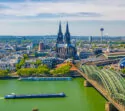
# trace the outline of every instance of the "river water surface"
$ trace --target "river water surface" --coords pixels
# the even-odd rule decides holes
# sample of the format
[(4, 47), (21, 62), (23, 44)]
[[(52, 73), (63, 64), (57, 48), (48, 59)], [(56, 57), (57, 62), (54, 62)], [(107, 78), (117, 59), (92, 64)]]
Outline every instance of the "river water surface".
[[(76, 78), (78, 79), (74, 79), (71, 81), (31, 81), (27, 81), (9, 80), (0, 80), (0, 111), (32, 111), (33, 108), (38, 108), (39, 110), (40, 111), (104, 111), (104, 109), (106, 101), (94, 88), (90, 87), (84, 87), (83, 85), (84, 79), (82, 78)], [(31, 94), (50, 93), (60, 93), (58, 92), (63, 92), (65, 93), (67, 97), (63, 98), (48, 98), (30, 99), (23, 99), (7, 100), (3, 99), (3, 96), (7, 94), (13, 93), (20, 94)]]

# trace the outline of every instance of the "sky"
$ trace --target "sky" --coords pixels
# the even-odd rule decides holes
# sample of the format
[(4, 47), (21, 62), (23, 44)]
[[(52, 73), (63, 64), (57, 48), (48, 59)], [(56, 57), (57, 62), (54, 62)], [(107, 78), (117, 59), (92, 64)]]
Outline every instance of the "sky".
[(102, 33), (100, 33), (100, 28), (103, 27), (104, 29), (104, 35), (113, 36), (125, 36), (125, 0), (0, 0), (0, 35), (52, 35), (56, 35), (58, 31), (58, 27), (60, 20), (62, 23), (63, 33), (65, 33), (66, 22), (68, 21), (71, 35), (93, 36), (98, 36)]

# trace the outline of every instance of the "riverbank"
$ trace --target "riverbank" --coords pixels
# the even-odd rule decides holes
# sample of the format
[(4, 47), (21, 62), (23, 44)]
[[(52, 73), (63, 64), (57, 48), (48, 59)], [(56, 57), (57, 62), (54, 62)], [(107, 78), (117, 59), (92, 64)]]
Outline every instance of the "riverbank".
[(65, 75), (55, 75), (57, 76), (48, 74), (43, 74), (40, 76), (41, 75), (37, 76), (37, 74), (33, 76), (22, 76), (16, 75), (14, 74), (15, 75), (11, 74), (9, 76), (1, 77), (0, 76), (0, 80), (13, 79), (19, 79), (21, 77), (74, 77), (72, 78), (82, 77), (80, 74), (75, 72), (75, 74), (73, 71), (72, 73)]
[(0, 77), (0, 80), (6, 80), (13, 79), (17, 79), (21, 77), (18, 76), (9, 76), (5, 77)]

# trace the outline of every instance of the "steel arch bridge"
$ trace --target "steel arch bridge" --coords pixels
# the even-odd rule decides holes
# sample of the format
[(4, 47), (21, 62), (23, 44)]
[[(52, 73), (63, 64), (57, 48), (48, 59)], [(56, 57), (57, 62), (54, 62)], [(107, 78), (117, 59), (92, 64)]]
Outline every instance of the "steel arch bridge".
[[(82, 65), (80, 69), (85, 73), (88, 79), (96, 81), (102, 88), (103, 86), (103, 90), (104, 88), (105, 90), (110, 97), (112, 99), (121, 106), (123, 107), (123, 109), (125, 108), (125, 81), (124, 79), (118, 72), (106, 69), (102, 69), (102, 70), (97, 67), (98, 66), (88, 65)], [(124, 110), (122, 111), (125, 111), (125, 110)]]

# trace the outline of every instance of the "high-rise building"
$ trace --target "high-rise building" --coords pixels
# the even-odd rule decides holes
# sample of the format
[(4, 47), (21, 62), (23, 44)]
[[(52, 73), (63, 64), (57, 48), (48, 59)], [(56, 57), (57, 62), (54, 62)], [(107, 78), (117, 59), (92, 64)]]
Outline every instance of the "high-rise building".
[(91, 45), (92, 41), (92, 36), (90, 36), (89, 38), (89, 42)]
[(61, 21), (59, 25), (59, 30), (57, 38), (56, 46), (56, 50), (57, 56), (58, 57), (65, 59), (70, 58), (76, 59), (77, 57), (77, 51), (75, 46), (71, 44), (70, 37), (69, 26), (67, 21), (65, 36), (64, 34), (64, 41), (63, 39), (63, 35), (61, 25)]
[(39, 43), (38, 51), (40, 52), (44, 50), (44, 43), (42, 42)]
[(92, 47), (92, 36), (90, 36), (89, 39), (89, 49), (93, 48)]

